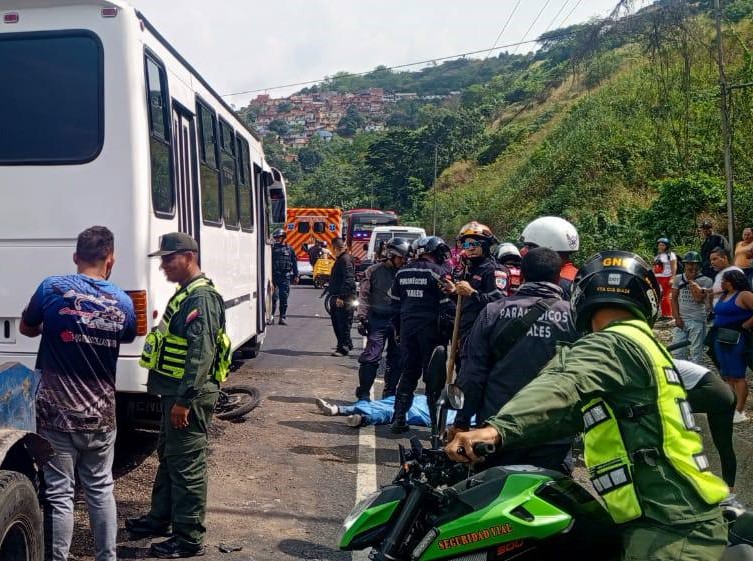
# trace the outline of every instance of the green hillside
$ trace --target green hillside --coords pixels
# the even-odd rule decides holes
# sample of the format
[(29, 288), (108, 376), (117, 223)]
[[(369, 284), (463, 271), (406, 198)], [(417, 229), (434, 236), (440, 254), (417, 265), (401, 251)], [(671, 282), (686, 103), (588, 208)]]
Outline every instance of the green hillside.
[[(417, 107), (416, 126), (356, 136), (353, 142), (337, 139), (328, 144), (314, 143), (300, 151), (295, 162), (286, 162), (294, 203), (351, 207), (371, 204), (400, 211), (407, 220), (431, 227), (436, 203), (437, 232), (451, 237), (461, 224), (473, 218), (489, 224), (502, 238), (515, 239), (525, 222), (540, 214), (556, 214), (574, 221), (583, 235), (582, 255), (607, 247), (641, 248), (648, 254), (656, 236), (669, 235), (685, 248), (694, 242), (696, 220), (702, 216), (726, 222), (718, 78), (713, 25), (704, 2), (660, 2), (618, 21), (598, 22), (550, 33), (542, 41), (543, 48), (506, 72), (464, 88), (461, 96), (448, 105)], [(738, 232), (753, 219), (753, 163), (748, 146), (753, 129), (753, 88), (739, 88), (731, 95)], [(724, 26), (725, 59), (729, 83), (753, 82), (753, 58), (748, 47), (753, 39), (752, 2), (739, 0), (726, 8)], [(435, 157), (439, 178), (434, 186)]]

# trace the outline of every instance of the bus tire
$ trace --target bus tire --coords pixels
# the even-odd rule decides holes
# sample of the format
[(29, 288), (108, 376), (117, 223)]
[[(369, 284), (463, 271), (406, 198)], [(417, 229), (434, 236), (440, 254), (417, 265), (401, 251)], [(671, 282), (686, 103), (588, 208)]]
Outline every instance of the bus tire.
[(236, 420), (243, 417), (259, 405), (261, 399), (259, 392), (255, 387), (244, 385), (237, 385), (223, 388), (215, 408), (215, 415), (218, 419), (225, 420)]
[(42, 515), (36, 490), (27, 476), (19, 472), (0, 470), (0, 561), (42, 561), (44, 552), (43, 541)]

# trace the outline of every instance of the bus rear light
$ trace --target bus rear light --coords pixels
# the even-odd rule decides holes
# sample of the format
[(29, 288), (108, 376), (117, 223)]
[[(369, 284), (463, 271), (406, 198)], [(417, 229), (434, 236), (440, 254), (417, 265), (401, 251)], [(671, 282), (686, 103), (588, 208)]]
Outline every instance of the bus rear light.
[(101, 14), (103, 18), (109, 18), (116, 17), (118, 13), (118, 8), (116, 7), (110, 7), (106, 8), (102, 8), (101, 13)]
[(19, 15), (20, 14), (11, 12), (12, 13), (8, 13), (4, 14), (3, 19), (4, 23), (9, 24), (14, 23), (18, 23), (19, 19)]
[(125, 291), (133, 301), (136, 318), (136, 332), (137, 336), (143, 336), (147, 334), (149, 325), (147, 314), (147, 295), (146, 291)]

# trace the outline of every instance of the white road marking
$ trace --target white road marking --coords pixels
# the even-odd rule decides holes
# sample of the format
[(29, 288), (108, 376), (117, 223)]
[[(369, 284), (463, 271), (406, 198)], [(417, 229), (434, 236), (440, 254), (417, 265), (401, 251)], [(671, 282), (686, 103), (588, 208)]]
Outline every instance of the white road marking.
[[(375, 428), (373, 424), (359, 428), (359, 435), (358, 458), (357, 470), (356, 493), (356, 504), (368, 495), (377, 489), (377, 479), (375, 453), (376, 445)], [(352, 556), (353, 561), (368, 561), (369, 550), (353, 551)], [(370, 393), (370, 398), (374, 400), (374, 387), (372, 386)], [(366, 347), (366, 339), (364, 336), (363, 346)]]

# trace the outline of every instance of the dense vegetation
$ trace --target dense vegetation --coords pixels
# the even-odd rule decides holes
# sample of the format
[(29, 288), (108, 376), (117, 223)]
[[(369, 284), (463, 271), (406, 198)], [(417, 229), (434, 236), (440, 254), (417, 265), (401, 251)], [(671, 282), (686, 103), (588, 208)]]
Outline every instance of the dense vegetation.
[[(650, 255), (655, 237), (668, 234), (682, 249), (696, 244), (695, 223), (701, 217), (710, 217), (723, 227), (726, 215), (718, 83), (713, 26), (709, 16), (709, 1), (692, 2), (665, 0), (626, 17), (555, 30), (540, 38), (541, 50), (518, 57), (497, 57), (495, 65), (506, 62), (505, 71), (482, 77), (483, 62), (463, 63), (459, 67), (474, 68), (477, 81), (463, 86), (461, 95), (445, 105), (407, 106), (402, 124), (383, 133), (357, 134), (351, 141), (336, 137), (331, 143), (315, 142), (299, 151), (294, 162), (283, 161), (280, 146), (270, 139), (264, 147), (290, 180), (293, 203), (349, 207), (371, 205), (398, 210), (406, 220), (431, 227), (436, 212), (437, 232), (451, 237), (461, 224), (473, 218), (489, 224), (505, 239), (514, 239), (527, 221), (546, 212), (571, 219), (582, 233), (582, 256), (605, 247), (633, 248)], [(753, 219), (753, 162), (747, 142), (753, 133), (753, 90), (741, 87), (731, 94), (737, 233)], [(753, 38), (753, 0), (736, 0), (725, 8), (724, 43), (729, 83), (753, 82), (753, 55), (747, 48)], [(413, 76), (381, 71), (355, 87), (412, 80), (414, 90), (422, 75)]]

